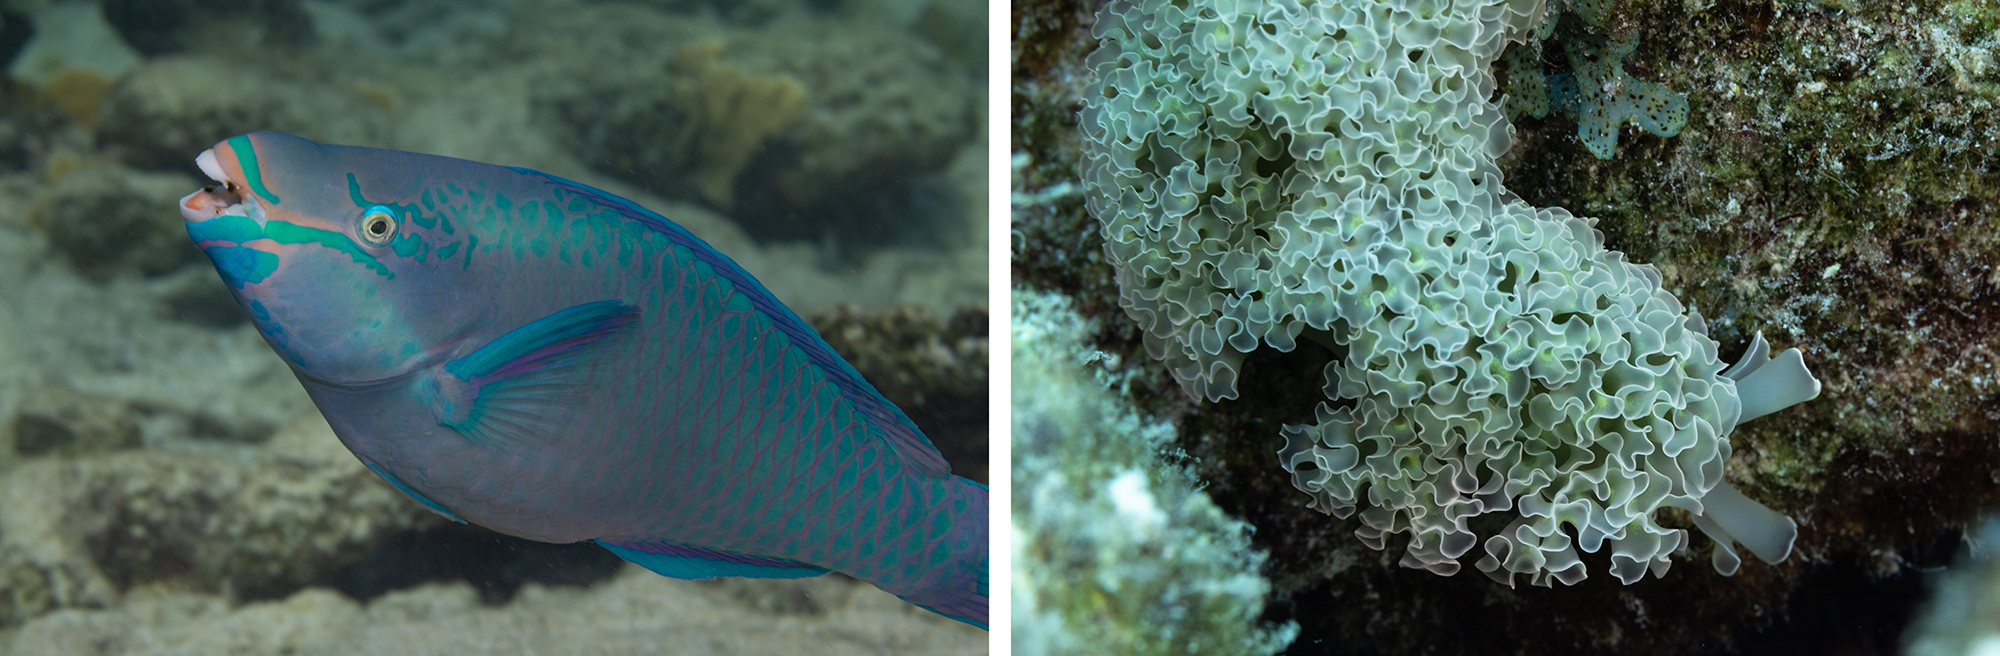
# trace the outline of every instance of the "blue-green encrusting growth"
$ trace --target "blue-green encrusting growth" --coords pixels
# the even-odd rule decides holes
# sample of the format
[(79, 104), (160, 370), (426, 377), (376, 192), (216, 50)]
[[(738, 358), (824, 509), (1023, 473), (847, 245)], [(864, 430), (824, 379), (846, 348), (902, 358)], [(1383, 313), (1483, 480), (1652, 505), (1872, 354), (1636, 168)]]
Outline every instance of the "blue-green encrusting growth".
[(1259, 573), (1265, 556), (1249, 547), (1249, 526), (1217, 509), (1184, 466), (1173, 464), (1163, 455), (1175, 434), (1169, 423), (1142, 417), (1128, 407), (1123, 390), (1134, 372), (1116, 373), (1078, 340), (1095, 331), (1069, 308), (1066, 299), (1016, 289), (1013, 306), (1014, 571), (1013, 590), (1013, 644), (1016, 654), (1271, 654), (1285, 647), (1297, 633), (1296, 625), (1269, 627), (1259, 620), (1270, 584)]
[(1344, 518), (1360, 513), (1359, 539), (1379, 550), (1396, 534), (1410, 534), (1401, 564), (1450, 576), (1466, 557), (1495, 581), (1574, 584), (1586, 575), (1580, 555), (1609, 549), (1610, 572), (1624, 583), (1667, 572), (1671, 554), (1690, 543), (1685, 531), (1655, 521), (1661, 507), (1685, 508), (1717, 543), (1713, 565), (1727, 575), (1738, 569), (1737, 543), (1769, 563), (1784, 560), (1797, 533), (1793, 521), (1736, 492), (1723, 478), (1735, 425), (1815, 396), (1820, 388), (1795, 349), (1770, 358), (1761, 339), (1727, 372), (1701, 317), (1662, 288), (1659, 272), (1606, 250), (1593, 220), (1527, 204), (1503, 188), (1495, 160), (1511, 146), (1511, 128), (1495, 103), (1493, 65), (1508, 42), (1525, 40), (1545, 19), (1547, 6), (1532, 0), (1470, 2), (1241, 0), (1113, 2), (1093, 27), (1101, 47), (1088, 58), (1097, 82), (1084, 93), (1082, 178), (1089, 211), (1099, 219), (1125, 310), (1189, 395), (1211, 401), (1235, 397), (1244, 356), (1259, 347), (1331, 354), (1314, 422), (1284, 427), (1277, 459), (1314, 508)]
[[(1577, 122), (1577, 138), (1600, 160), (1614, 157), (1621, 127), (1632, 123), (1659, 137), (1675, 137), (1686, 123), (1689, 108), (1685, 96), (1657, 83), (1632, 78), (1624, 71), (1624, 60), (1636, 50), (1640, 32), (1628, 25), (1619, 25), (1611, 20), (1613, 0), (1554, 0), (1534, 31), (1534, 37), (1509, 47), (1500, 59), (1505, 75), (1503, 108), (1512, 120), (1524, 115), (1543, 118), (1552, 110)], [(1542, 63), (1543, 43), (1556, 35), (1560, 15), (1576, 17), (1561, 33), (1568, 72), (1547, 73)]]

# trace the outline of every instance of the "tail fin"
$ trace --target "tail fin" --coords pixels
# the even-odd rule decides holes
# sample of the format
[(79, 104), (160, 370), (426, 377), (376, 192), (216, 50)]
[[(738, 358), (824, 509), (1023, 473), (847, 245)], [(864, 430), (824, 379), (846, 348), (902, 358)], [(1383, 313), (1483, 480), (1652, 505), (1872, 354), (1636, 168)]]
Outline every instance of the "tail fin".
[(954, 502), (963, 501), (968, 505), (966, 511), (958, 514), (948, 544), (957, 556), (952, 559), (957, 571), (946, 577), (947, 584), (930, 590), (897, 595), (907, 602), (951, 619), (966, 623), (984, 630), (988, 628), (989, 568), (988, 487), (961, 477), (954, 477), (959, 489), (955, 490)]

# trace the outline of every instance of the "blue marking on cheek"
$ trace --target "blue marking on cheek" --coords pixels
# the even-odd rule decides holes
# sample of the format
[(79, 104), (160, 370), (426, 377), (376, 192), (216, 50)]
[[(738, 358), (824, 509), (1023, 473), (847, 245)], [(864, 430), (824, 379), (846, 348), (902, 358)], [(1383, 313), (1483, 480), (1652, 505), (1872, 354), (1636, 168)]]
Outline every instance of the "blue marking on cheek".
[(281, 323), (272, 319), (272, 315), (267, 307), (259, 300), (252, 300), (248, 308), (259, 331), (266, 337), (267, 341), (287, 359), (299, 364), (303, 365), (302, 359), (296, 354), (289, 352), (289, 336)]
[(253, 300), (249, 307), (251, 313), (260, 331), (282, 342), (286, 341), (285, 331), (280, 323), (272, 320), (272, 316), (267, 307), (259, 300)]
[(277, 255), (248, 247), (236, 246), (213, 246), (202, 249), (213, 262), (220, 276), (233, 287), (240, 290), (247, 284), (261, 283), (278, 265), (279, 259)]
[(206, 242), (232, 242), (238, 244), (265, 237), (263, 226), (247, 216), (223, 215), (204, 221), (187, 224), (186, 230), (193, 241), (198, 244)]

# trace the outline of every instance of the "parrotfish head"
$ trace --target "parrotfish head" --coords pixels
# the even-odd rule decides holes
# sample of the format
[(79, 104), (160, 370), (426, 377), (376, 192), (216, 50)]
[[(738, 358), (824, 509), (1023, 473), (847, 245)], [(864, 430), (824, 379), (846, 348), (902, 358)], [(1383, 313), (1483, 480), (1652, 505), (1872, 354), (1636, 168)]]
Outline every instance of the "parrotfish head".
[(190, 238), (203, 250), (269, 344), (301, 374), (329, 384), (356, 386), (395, 379), (440, 359), (461, 340), (471, 313), (451, 298), (457, 267), (438, 267), (437, 257), (423, 262), (427, 230), (409, 220), (415, 208), (416, 184), (399, 178), (398, 157), (423, 157), (391, 151), (320, 144), (285, 133), (259, 132), (227, 139), (199, 155), (197, 165), (218, 183), (183, 197), (179, 204)]

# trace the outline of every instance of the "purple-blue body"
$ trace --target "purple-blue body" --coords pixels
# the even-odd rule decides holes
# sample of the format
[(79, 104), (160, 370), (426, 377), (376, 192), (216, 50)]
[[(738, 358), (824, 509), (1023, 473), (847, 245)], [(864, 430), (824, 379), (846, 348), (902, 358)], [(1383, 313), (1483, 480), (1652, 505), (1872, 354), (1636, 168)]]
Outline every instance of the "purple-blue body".
[(540, 172), (404, 152), (318, 144), (292, 135), (260, 132), (220, 142), (197, 161), (220, 185), (182, 199), (190, 236), (209, 256), (274, 350), (288, 362), (342, 440), (363, 462), (415, 499), (451, 518), (550, 543), (595, 540), (630, 561), (679, 578), (811, 576), (831, 569), (857, 577), (923, 607), (983, 627), (987, 608), (987, 491), (955, 475), (921, 432), (755, 279), (681, 227), (624, 199)]

